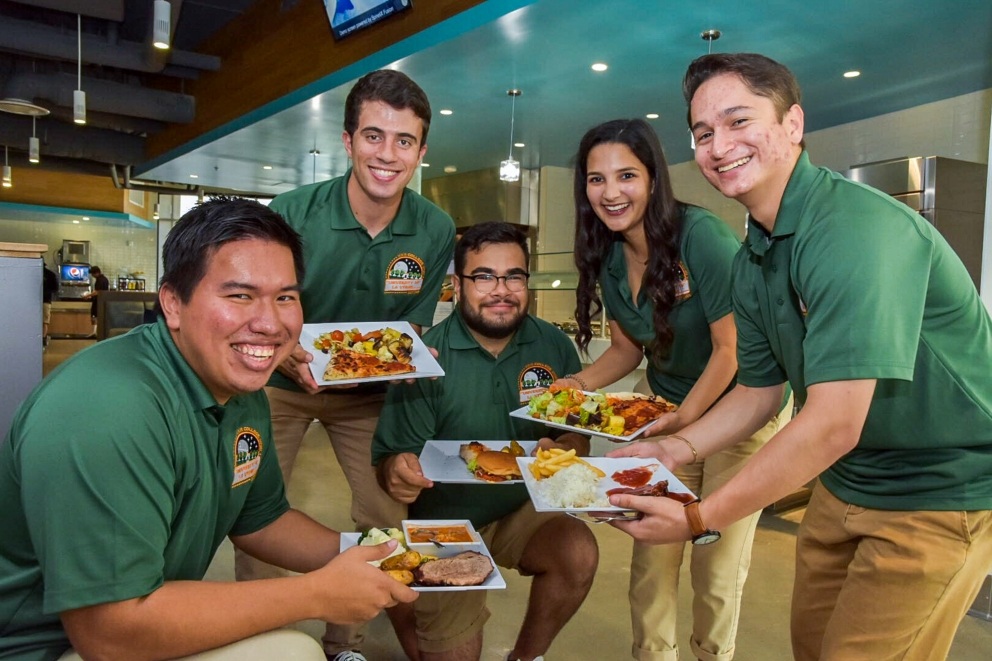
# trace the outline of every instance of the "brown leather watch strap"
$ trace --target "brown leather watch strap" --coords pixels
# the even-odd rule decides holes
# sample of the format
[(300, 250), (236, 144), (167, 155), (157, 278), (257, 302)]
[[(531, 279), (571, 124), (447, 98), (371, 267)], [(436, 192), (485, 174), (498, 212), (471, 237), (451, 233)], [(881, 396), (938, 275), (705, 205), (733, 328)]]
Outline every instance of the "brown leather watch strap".
[(684, 506), (685, 515), (691, 531), (693, 538), (697, 537), (708, 531), (701, 518), (699, 507), (702, 500), (696, 500)]

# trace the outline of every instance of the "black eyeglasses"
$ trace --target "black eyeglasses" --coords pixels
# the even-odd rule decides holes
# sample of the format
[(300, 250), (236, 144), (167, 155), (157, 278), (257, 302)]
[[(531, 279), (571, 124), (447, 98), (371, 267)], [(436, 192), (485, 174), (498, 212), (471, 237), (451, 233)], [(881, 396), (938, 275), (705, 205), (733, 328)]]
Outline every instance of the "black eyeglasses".
[(503, 276), (485, 273), (473, 275), (461, 275), (460, 277), (472, 280), (477, 291), (484, 294), (489, 293), (495, 290), (499, 281), (502, 280), (509, 291), (516, 292), (522, 291), (526, 288), (530, 274), (526, 272), (521, 273), (514, 273)]

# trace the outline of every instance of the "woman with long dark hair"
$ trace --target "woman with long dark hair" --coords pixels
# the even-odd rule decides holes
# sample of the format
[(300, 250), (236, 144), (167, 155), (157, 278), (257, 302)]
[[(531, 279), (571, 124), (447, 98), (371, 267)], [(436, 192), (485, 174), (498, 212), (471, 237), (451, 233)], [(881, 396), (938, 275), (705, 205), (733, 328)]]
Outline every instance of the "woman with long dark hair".
[[(576, 214), (574, 257), (580, 278), (576, 294), (577, 345), (585, 352), (592, 337), (592, 317), (605, 307), (610, 329), (610, 346), (593, 364), (559, 382), (588, 391), (608, 386), (633, 371), (646, 356), (649, 390), (678, 405), (651, 428), (651, 433), (672, 435), (702, 415), (733, 385), (736, 369), (736, 333), (731, 309), (730, 282), (731, 263), (741, 243), (725, 223), (705, 209), (678, 201), (674, 195), (661, 145), (652, 128), (641, 119), (609, 121), (589, 130), (581, 140), (576, 160), (574, 187)], [(718, 544), (692, 546), (691, 563), (694, 620), (690, 645), (696, 658), (731, 659), (733, 654), (743, 584), (749, 567), (751, 546), (759, 512), (725, 529)], [(631, 568), (630, 597), (635, 659), (677, 659), (676, 622), (678, 581), (684, 545), (649, 546), (635, 541)], [(703, 498), (734, 475), (788, 417), (778, 417), (747, 441), (677, 470), (676, 475), (697, 495)]]

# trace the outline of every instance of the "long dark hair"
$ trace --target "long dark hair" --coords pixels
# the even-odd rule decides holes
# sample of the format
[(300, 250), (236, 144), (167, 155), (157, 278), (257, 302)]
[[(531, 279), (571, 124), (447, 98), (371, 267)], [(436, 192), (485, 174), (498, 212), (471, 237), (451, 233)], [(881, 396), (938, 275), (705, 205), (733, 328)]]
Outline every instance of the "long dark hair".
[(651, 350), (653, 357), (661, 358), (667, 354), (674, 336), (668, 316), (676, 300), (676, 272), (679, 267), (680, 245), (684, 205), (674, 197), (667, 165), (659, 139), (648, 123), (640, 119), (608, 121), (591, 129), (582, 137), (576, 159), (574, 181), (574, 197), (576, 212), (574, 258), (579, 275), (575, 316), (578, 326), (575, 343), (585, 352), (592, 337), (591, 317), (602, 310), (602, 302), (596, 290), (604, 260), (614, 242), (624, 240), (621, 234), (611, 231), (600, 221), (588, 199), (586, 191), (589, 152), (600, 144), (621, 144), (627, 146), (647, 169), (651, 180), (651, 187), (643, 224), (645, 230), (649, 255), (641, 288), (652, 302), (655, 337)]

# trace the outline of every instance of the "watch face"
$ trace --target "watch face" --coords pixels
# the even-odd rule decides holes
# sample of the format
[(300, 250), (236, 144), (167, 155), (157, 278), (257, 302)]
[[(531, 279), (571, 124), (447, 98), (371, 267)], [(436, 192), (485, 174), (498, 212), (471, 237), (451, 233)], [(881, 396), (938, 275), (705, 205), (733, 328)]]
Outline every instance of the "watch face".
[(693, 538), (692, 543), (698, 545), (710, 544), (719, 540), (721, 536), (719, 532), (715, 531), (710, 531), (708, 530)]

